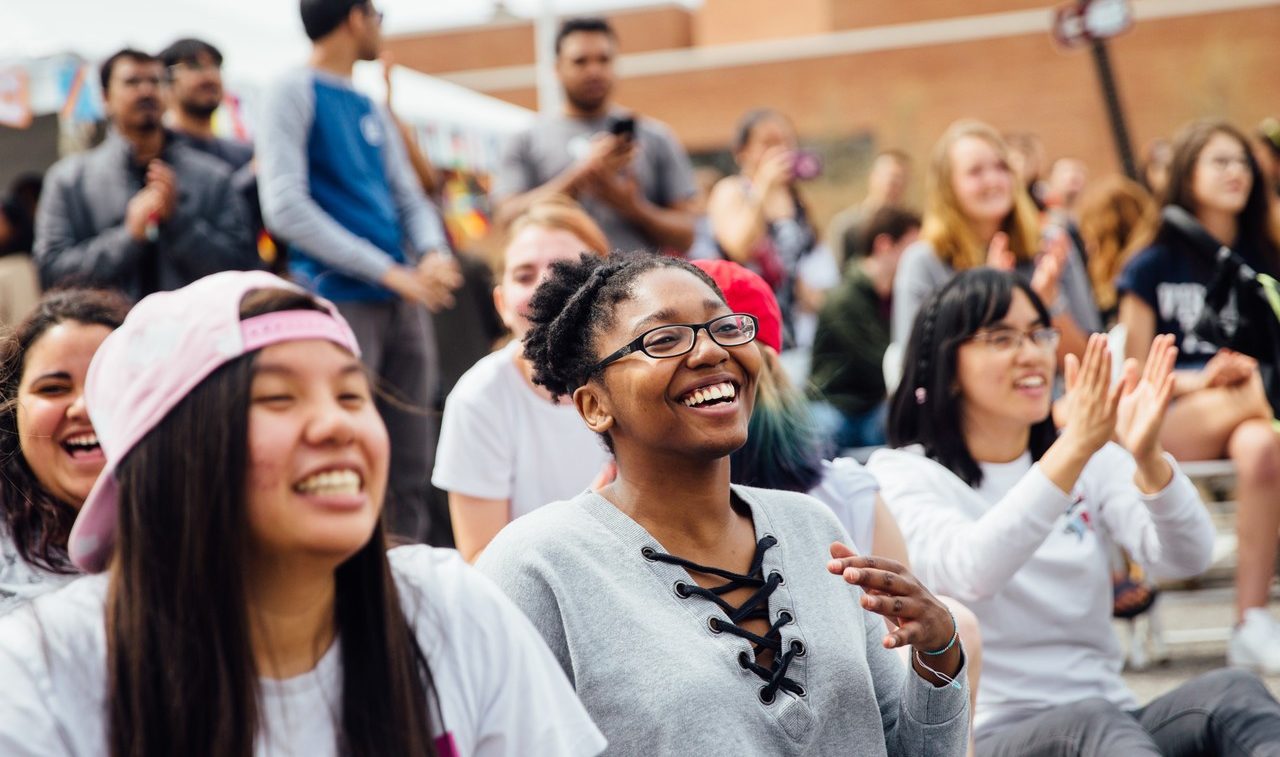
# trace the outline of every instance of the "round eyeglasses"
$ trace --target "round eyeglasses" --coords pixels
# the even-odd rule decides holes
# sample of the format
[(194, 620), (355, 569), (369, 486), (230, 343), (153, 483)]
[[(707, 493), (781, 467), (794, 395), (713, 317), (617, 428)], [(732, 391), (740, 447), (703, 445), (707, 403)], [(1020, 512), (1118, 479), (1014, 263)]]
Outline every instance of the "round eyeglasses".
[(629, 343), (600, 361), (596, 366), (597, 371), (630, 354), (638, 351), (656, 359), (676, 357), (689, 353), (694, 348), (698, 330), (705, 330), (714, 342), (723, 347), (739, 346), (754, 341), (757, 331), (757, 318), (751, 314), (734, 313), (718, 317), (702, 324), (672, 324), (656, 327), (646, 331)]
[(1024, 339), (1029, 339), (1033, 345), (1042, 350), (1048, 352), (1056, 350), (1060, 340), (1061, 334), (1058, 329), (1050, 327), (1037, 328), (1026, 332), (1012, 328), (1006, 327), (992, 329), (975, 333), (971, 338), (974, 341), (982, 341), (996, 352), (1012, 352), (1022, 347)]

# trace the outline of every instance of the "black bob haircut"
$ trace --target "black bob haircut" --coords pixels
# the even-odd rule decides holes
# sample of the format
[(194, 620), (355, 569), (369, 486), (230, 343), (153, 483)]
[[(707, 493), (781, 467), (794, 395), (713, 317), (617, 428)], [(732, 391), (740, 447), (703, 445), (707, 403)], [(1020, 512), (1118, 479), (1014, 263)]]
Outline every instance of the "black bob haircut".
[[(1035, 309), (1042, 325), (1049, 326), (1051, 319), (1048, 310), (1028, 284), (1014, 274), (982, 267), (961, 272), (928, 299), (916, 316), (903, 362), (903, 375), (892, 401), (887, 439), (893, 448), (920, 443), (928, 457), (937, 461), (974, 488), (982, 483), (982, 472), (966, 445), (962, 430), (962, 400), (956, 391), (958, 347), (982, 329), (994, 325), (1007, 316), (1015, 290), (1024, 292)], [(1038, 460), (1057, 438), (1051, 413), (1031, 427), (1030, 450), (1033, 460)]]
[(167, 70), (176, 65), (196, 63), (201, 55), (208, 55), (219, 67), (223, 62), (223, 54), (212, 44), (196, 38), (183, 38), (172, 43), (159, 54), (159, 58)]
[(610, 40), (616, 44), (618, 39), (615, 31), (608, 21), (599, 17), (579, 17), (567, 19), (560, 26), (554, 41), (554, 52), (558, 56), (561, 51), (564, 39), (574, 33), (604, 33)]
[(131, 48), (124, 48), (114, 53), (103, 62), (99, 70), (102, 95), (106, 95), (109, 89), (110, 81), (115, 66), (122, 60), (127, 60), (139, 63), (159, 63), (159, 58), (143, 51)]
[(367, 7), (371, 0), (300, 0), (300, 13), (306, 35), (313, 41), (321, 40), (339, 27), (349, 16), (353, 9)]
[[(546, 388), (556, 400), (572, 393), (599, 374), (596, 335), (614, 325), (617, 304), (631, 299), (633, 283), (644, 274), (658, 269), (671, 268), (687, 271), (707, 284), (723, 302), (724, 295), (711, 277), (685, 260), (651, 253), (616, 253), (607, 257), (584, 253), (576, 260), (564, 260), (553, 263), (546, 278), (534, 293), (529, 305), (532, 327), (524, 339), (524, 355), (533, 365), (533, 382)], [(605, 434), (605, 444), (611, 448), (611, 442)]]

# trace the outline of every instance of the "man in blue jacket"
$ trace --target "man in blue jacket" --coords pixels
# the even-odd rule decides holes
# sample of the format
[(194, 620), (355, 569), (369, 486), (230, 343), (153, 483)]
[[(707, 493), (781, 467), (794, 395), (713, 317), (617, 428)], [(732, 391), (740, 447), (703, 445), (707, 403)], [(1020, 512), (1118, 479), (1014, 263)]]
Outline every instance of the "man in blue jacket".
[(376, 59), (381, 47), (381, 15), (369, 0), (301, 0), (302, 21), (314, 47), (308, 65), (280, 79), (266, 98), (257, 133), (260, 201), (268, 229), (288, 243), (289, 269), (296, 280), (335, 303), (354, 329), (365, 362), (400, 401), (378, 405), (391, 435), (392, 455), (389, 506), (390, 526), (398, 534), (421, 539), (427, 530), (429, 480), (434, 454), (433, 425), (414, 408), (429, 408), (438, 377), (434, 335), (429, 311), (449, 306), (461, 278), (446, 241), (439, 215), (426, 199), (408, 164), (406, 149), (387, 113), (352, 87), (351, 76), (356, 61)]

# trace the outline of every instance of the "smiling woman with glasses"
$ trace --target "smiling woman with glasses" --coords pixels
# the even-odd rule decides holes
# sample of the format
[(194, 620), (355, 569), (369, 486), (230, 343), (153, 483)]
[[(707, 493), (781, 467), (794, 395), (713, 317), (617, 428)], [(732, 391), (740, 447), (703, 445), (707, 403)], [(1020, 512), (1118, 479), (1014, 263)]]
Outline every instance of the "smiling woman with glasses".
[[(476, 563), (522, 608), (549, 643), (615, 753), (782, 755), (838, 754), (963, 754), (968, 729), (964, 658), (949, 611), (904, 568), (891, 560), (853, 556), (844, 528), (825, 505), (802, 494), (730, 485), (730, 453), (744, 445), (762, 368), (756, 316), (733, 312), (709, 275), (681, 260), (651, 254), (557, 262), (533, 298), (525, 350), (534, 367), (534, 380), (557, 397), (571, 399), (586, 426), (600, 435), (616, 459), (617, 477), (601, 489), (540, 508), (507, 526)], [(889, 649), (914, 645), (913, 664), (905, 667)], [(889, 634), (878, 614), (895, 617), (899, 625)]]
[(1066, 425), (1059, 436), (1050, 417), (1057, 336), (1045, 305), (1029, 286), (1011, 274), (981, 267), (961, 273), (927, 301), (915, 319), (888, 430), (894, 449), (877, 451), (867, 464), (906, 539), (913, 566), (931, 589), (962, 601), (977, 616), (983, 635), (983, 668), (975, 719), (976, 755), (1168, 755), (1260, 753), (1280, 740), (1280, 708), (1252, 674), (1219, 670), (1189, 682), (1141, 707), (1120, 677), (1122, 654), (1111, 627), (1113, 603), (1109, 548), (1119, 543), (1156, 578), (1190, 577), (1204, 571), (1211, 558), (1215, 531), (1193, 485), (1164, 451), (1158, 438), (1173, 386), (1172, 370), (1176, 352), (1171, 336), (1156, 337), (1144, 372), (1127, 362), (1114, 388), (1106, 336), (1092, 336), (1082, 360), (1066, 357)]

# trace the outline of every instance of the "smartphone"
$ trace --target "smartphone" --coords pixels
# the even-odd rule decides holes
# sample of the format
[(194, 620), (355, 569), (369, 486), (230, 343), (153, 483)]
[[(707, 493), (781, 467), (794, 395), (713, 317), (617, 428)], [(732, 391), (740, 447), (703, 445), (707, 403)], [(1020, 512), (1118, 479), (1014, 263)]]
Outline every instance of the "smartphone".
[(623, 116), (612, 118), (608, 128), (610, 133), (622, 139), (630, 140), (634, 138), (636, 124), (634, 116)]
[(793, 153), (792, 175), (795, 180), (811, 180), (821, 175), (823, 170), (821, 160), (815, 153), (803, 150), (798, 150)]

